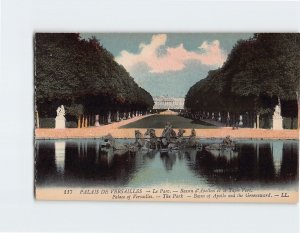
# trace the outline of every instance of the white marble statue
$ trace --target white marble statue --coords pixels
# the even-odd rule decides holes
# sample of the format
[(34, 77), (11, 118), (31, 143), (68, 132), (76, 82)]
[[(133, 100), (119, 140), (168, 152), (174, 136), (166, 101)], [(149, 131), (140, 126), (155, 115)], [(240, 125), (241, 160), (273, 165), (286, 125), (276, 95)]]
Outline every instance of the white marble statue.
[(116, 120), (117, 122), (120, 121), (119, 111), (117, 111), (116, 114)]
[(110, 125), (111, 121), (111, 111), (109, 111), (108, 116), (108, 122)]
[(239, 117), (239, 126), (243, 126), (243, 116), (241, 114)]
[(65, 110), (63, 105), (61, 105), (61, 106), (57, 108), (56, 113), (57, 111), (57, 115), (55, 119), (55, 128), (58, 129), (64, 129), (65, 127), (66, 122), (65, 115)]
[(57, 117), (61, 116), (65, 116), (65, 110), (63, 105), (61, 105), (61, 106), (57, 108), (56, 113), (57, 111)]
[(279, 104), (275, 106), (274, 112), (273, 115), (273, 127), (271, 127), (275, 130), (282, 130), (283, 128), (283, 119), (281, 115), (281, 112), (280, 101)]
[(99, 119), (99, 115), (98, 113), (95, 117), (95, 121), (94, 126), (99, 127), (100, 126)]
[(279, 105), (276, 105), (275, 107), (274, 116), (281, 116), (281, 109)]

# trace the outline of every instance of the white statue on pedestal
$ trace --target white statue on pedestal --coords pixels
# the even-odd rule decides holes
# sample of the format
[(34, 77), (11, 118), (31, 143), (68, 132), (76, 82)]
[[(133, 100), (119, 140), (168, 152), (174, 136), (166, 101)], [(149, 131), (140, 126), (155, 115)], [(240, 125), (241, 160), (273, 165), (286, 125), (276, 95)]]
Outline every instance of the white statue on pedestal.
[(118, 110), (116, 113), (116, 120), (117, 122), (120, 121), (119, 112)]
[(58, 107), (56, 111), (57, 111), (57, 115), (58, 117), (65, 116), (65, 110), (63, 105), (59, 106), (61, 107)]
[(65, 128), (65, 124), (66, 120), (65, 117), (65, 110), (63, 105), (61, 105), (61, 106), (57, 108), (56, 113), (57, 111), (57, 115), (55, 119), (55, 128), (58, 129), (63, 129)]
[(275, 108), (274, 115), (272, 115), (277, 117), (280, 116), (281, 118), (281, 109), (279, 105), (276, 105)]
[(240, 115), (239, 120), (239, 125), (240, 127), (243, 126), (243, 117), (244, 116)]
[(283, 128), (283, 124), (282, 126), (283, 119), (281, 115), (281, 109), (280, 100), (278, 100), (279, 104), (275, 106), (275, 109), (273, 115), (273, 129), (276, 130), (282, 130)]
[(109, 110), (108, 117), (108, 122), (110, 125), (111, 121), (111, 112)]
[(99, 115), (98, 113), (95, 117), (95, 121), (94, 126), (99, 127), (100, 126), (99, 119)]

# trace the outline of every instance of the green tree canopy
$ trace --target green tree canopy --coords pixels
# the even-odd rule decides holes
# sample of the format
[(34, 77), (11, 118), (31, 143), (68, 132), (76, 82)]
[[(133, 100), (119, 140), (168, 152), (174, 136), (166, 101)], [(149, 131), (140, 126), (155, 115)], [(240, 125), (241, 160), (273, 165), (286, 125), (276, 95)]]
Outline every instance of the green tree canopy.
[(278, 102), (278, 97), (282, 101), (283, 111), (284, 115), (295, 117), (297, 110), (297, 97), (296, 93), (299, 92), (300, 64), (300, 35), (289, 33), (267, 33), (265, 34), (255, 34), (253, 38), (239, 41), (232, 50), (223, 66), (217, 70), (209, 72), (208, 76), (191, 87), (186, 96), (185, 106), (195, 111), (203, 110), (214, 111), (231, 111), (235, 112), (252, 111), (259, 113), (263, 113), (272, 112), (274, 107)]
[(37, 33), (35, 37), (35, 75), (36, 95), (35, 95), (37, 107), (41, 115), (50, 116), (55, 115), (55, 110), (59, 105), (63, 104), (70, 109), (69, 114), (81, 114), (81, 112), (92, 114), (110, 110), (145, 110), (151, 108), (154, 104), (153, 100), (150, 94), (135, 83), (133, 79), (125, 69), (115, 61), (113, 55), (108, 51), (94, 38), (88, 40), (82, 40), (78, 34), (70, 33)]

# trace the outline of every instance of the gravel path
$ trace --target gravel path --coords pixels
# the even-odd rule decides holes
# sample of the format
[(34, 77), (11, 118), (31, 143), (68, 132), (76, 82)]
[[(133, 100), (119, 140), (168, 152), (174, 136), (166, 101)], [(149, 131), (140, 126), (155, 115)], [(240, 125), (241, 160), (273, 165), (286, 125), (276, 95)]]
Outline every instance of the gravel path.
[[(134, 138), (134, 131), (138, 129), (143, 133), (146, 131), (146, 128), (119, 128), (121, 127), (134, 122), (150, 116), (150, 115), (144, 116), (137, 117), (108, 125), (97, 127), (80, 128), (54, 129), (46, 129), (40, 128), (35, 130), (35, 139), (57, 139), (80, 138), (99, 138), (110, 133), (113, 137), (118, 138)], [(196, 133), (197, 137), (202, 138), (223, 138), (228, 135), (233, 138), (240, 139), (299, 139), (299, 130), (279, 130), (263, 129), (241, 128), (234, 130), (230, 127), (223, 127), (221, 128), (201, 128), (196, 129)], [(162, 132), (163, 128), (156, 128), (156, 135), (160, 136)], [(186, 128), (186, 132), (183, 136), (189, 136), (192, 128)], [(179, 130), (174, 127), (175, 131)]]

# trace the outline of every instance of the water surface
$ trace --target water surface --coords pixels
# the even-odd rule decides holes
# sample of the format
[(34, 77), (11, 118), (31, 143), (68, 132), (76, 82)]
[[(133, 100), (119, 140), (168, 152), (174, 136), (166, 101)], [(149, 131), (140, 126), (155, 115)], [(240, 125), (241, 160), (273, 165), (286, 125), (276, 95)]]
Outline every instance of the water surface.
[[(43, 187), (151, 187), (168, 185), (182, 187), (186, 186), (193, 187), (211, 187), (215, 186), (226, 187), (254, 187), (263, 189), (274, 188), (298, 189), (298, 142), (294, 140), (266, 141), (268, 140), (252, 141), (241, 140), (236, 142), (236, 152), (225, 151), (225, 152), (190, 149), (162, 153), (158, 151), (140, 151), (132, 153), (122, 151), (118, 152), (101, 147), (102, 140), (36, 140), (36, 188)], [(204, 147), (212, 143), (221, 143), (217, 140), (201, 140)], [(133, 141), (119, 139), (119, 143), (129, 143)]]

